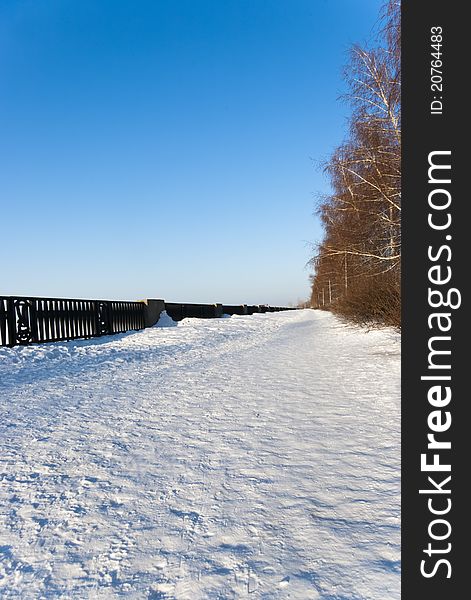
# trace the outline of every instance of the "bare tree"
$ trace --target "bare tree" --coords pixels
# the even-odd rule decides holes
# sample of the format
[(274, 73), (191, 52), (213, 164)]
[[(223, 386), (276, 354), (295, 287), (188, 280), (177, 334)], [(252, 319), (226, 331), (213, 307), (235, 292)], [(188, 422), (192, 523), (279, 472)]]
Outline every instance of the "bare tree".
[[(326, 166), (332, 185), (333, 193), (322, 201), (319, 207), (319, 214), (324, 226), (325, 236), (311, 262), (316, 272), (313, 280), (311, 301), (313, 305), (330, 308), (356, 319), (364, 321), (378, 321), (399, 325), (400, 314), (401, 204), (401, 163), (400, 62), (400, 4), (391, 0), (384, 5), (382, 26), (378, 38), (380, 45), (369, 50), (355, 45), (351, 51), (345, 77), (350, 89), (346, 97), (352, 109), (348, 139), (333, 154)], [(326, 288), (329, 300), (326, 307)]]

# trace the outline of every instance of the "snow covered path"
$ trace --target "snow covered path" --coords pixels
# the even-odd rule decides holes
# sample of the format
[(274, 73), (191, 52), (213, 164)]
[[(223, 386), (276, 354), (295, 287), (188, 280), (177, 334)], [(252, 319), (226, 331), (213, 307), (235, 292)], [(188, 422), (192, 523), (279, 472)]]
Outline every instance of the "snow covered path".
[(399, 335), (390, 331), (367, 332), (341, 323), (329, 313), (308, 310), (211, 320), (185, 320), (175, 327), (155, 328), (108, 338), (0, 350), (0, 598), (127, 598), (196, 600), (207, 598), (392, 600), (400, 598)]

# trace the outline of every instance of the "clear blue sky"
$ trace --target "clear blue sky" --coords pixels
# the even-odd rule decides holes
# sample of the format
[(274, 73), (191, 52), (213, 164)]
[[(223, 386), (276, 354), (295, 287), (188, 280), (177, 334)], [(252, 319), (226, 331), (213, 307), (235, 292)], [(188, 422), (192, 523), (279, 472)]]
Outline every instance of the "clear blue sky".
[(309, 245), (322, 235), (313, 213), (315, 194), (328, 191), (328, 182), (314, 163), (326, 158), (345, 135), (348, 108), (337, 100), (343, 89), (341, 75), (350, 43), (366, 41), (378, 18), (379, 0), (0, 0), (0, 217), (1, 231), (0, 294), (129, 299), (158, 296), (175, 301), (282, 304), (309, 296)]

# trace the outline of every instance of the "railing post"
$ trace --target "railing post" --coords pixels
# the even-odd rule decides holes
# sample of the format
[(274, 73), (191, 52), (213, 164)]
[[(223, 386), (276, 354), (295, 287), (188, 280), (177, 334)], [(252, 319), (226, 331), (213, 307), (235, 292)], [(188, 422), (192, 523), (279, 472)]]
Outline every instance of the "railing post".
[(143, 313), (144, 327), (150, 327), (154, 325), (159, 321), (160, 315), (165, 309), (165, 303), (163, 299), (146, 299), (141, 301), (143, 308)]
[(31, 339), (33, 343), (38, 343), (39, 339), (38, 332), (38, 326), (37, 313), (36, 300), (32, 300), (30, 310), (30, 323)]
[(93, 301), (94, 313), (95, 328), (95, 332), (94, 336), (101, 336), (102, 334), (102, 322), (101, 324), (102, 318), (101, 320), (102, 314), (101, 303), (98, 299), (97, 301)]
[(108, 335), (114, 334), (113, 333), (112, 308), (112, 302), (108, 300), (105, 304), (106, 309), (105, 310), (105, 321), (106, 331)]
[(10, 297), (7, 300), (7, 311), (8, 317), (7, 315), (8, 325), (8, 346), (12, 347), (16, 345), (16, 316), (15, 311), (14, 298)]

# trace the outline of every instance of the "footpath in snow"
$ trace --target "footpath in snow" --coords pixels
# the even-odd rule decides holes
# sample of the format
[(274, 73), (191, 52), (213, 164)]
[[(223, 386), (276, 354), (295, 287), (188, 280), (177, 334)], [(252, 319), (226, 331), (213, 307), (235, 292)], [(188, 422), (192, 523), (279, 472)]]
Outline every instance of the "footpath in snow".
[(328, 313), (306, 310), (209, 320), (187, 319), (173, 327), (158, 327), (108, 338), (0, 350), (0, 598), (93, 599), (124, 598), (196, 600), (241, 598), (266, 599), (396, 600), (400, 598), (400, 338), (391, 330), (369, 332), (344, 324)]

